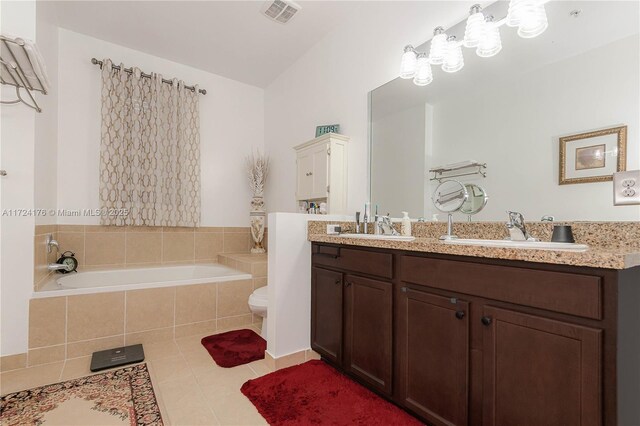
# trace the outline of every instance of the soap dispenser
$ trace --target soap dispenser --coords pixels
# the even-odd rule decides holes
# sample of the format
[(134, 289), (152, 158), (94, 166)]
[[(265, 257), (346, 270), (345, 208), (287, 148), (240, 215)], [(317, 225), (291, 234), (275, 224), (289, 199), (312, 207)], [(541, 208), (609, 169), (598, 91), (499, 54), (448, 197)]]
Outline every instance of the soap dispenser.
[(411, 221), (408, 215), (408, 212), (403, 211), (402, 213), (403, 215), (401, 225), (401, 234), (404, 236), (411, 236)]

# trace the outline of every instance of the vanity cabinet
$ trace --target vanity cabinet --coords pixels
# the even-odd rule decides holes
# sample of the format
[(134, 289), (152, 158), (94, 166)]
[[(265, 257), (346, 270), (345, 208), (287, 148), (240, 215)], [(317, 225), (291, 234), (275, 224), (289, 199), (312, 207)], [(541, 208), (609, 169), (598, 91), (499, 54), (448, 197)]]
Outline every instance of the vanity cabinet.
[(483, 424), (495, 426), (502, 425), (558, 425), (602, 425), (601, 395), (602, 381), (601, 375), (602, 361), (602, 330), (526, 314), (511, 310), (485, 306), (483, 310), (483, 354), (484, 358), (483, 379)]
[(405, 406), (427, 421), (439, 424), (461, 425), (468, 424), (469, 371), (469, 302), (455, 298), (449, 298), (434, 294), (419, 288), (402, 286), (398, 295), (398, 307), (396, 318), (398, 322), (397, 346), (397, 362), (399, 366), (397, 399)]
[(640, 425), (640, 269), (613, 270), (445, 255), (322, 243), (312, 245), (312, 348), (347, 374), (432, 425), (582, 425)]
[(312, 201), (317, 203), (326, 202), (329, 214), (346, 214), (347, 186), (347, 147), (348, 137), (333, 133), (328, 133), (319, 137), (294, 147), (296, 154), (296, 200), (299, 204), (308, 203)]

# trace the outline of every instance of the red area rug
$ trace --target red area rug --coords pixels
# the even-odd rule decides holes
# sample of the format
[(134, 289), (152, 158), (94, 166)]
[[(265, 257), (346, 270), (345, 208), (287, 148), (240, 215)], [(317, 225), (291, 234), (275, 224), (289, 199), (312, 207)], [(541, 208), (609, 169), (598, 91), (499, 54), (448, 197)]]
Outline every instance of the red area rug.
[(422, 425), (418, 420), (337, 371), (322, 361), (314, 360), (299, 365), (283, 369), (244, 383), (241, 390), (254, 405), (270, 425), (377, 425), (381, 426), (396, 425)]
[(265, 358), (266, 341), (252, 330), (246, 329), (241, 329), (218, 334), (206, 337), (201, 340), (202, 345), (204, 346), (217, 364), (222, 367), (229, 368)]

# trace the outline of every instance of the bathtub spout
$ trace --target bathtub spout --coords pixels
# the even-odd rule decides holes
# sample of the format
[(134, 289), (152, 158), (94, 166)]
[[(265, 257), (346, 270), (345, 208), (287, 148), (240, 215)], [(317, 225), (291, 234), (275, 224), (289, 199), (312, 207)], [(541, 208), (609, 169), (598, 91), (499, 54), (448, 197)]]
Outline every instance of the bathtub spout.
[(67, 264), (62, 264), (54, 263), (48, 265), (48, 270), (51, 271), (64, 270), (69, 272), (72, 270), (72, 266)]

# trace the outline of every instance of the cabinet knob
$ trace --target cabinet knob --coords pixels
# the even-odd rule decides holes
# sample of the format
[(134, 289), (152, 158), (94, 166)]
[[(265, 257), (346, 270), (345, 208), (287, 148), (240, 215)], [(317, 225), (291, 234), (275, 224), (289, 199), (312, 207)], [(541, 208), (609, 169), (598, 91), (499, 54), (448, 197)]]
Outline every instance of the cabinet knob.
[(492, 318), (488, 316), (483, 316), (481, 319), (482, 324), (486, 326), (489, 326), (492, 322)]
[(341, 284), (341, 280), (336, 280), (335, 283), (335, 285), (340, 285)]
[(313, 173), (311, 172), (310, 171), (308, 175), (311, 176), (312, 176)]
[(455, 314), (456, 318), (459, 319), (463, 319), (465, 315), (465, 312), (460, 310), (461, 311), (456, 311)]
[(351, 286), (352, 283), (347, 281), (345, 283), (346, 288), (347, 287)]

